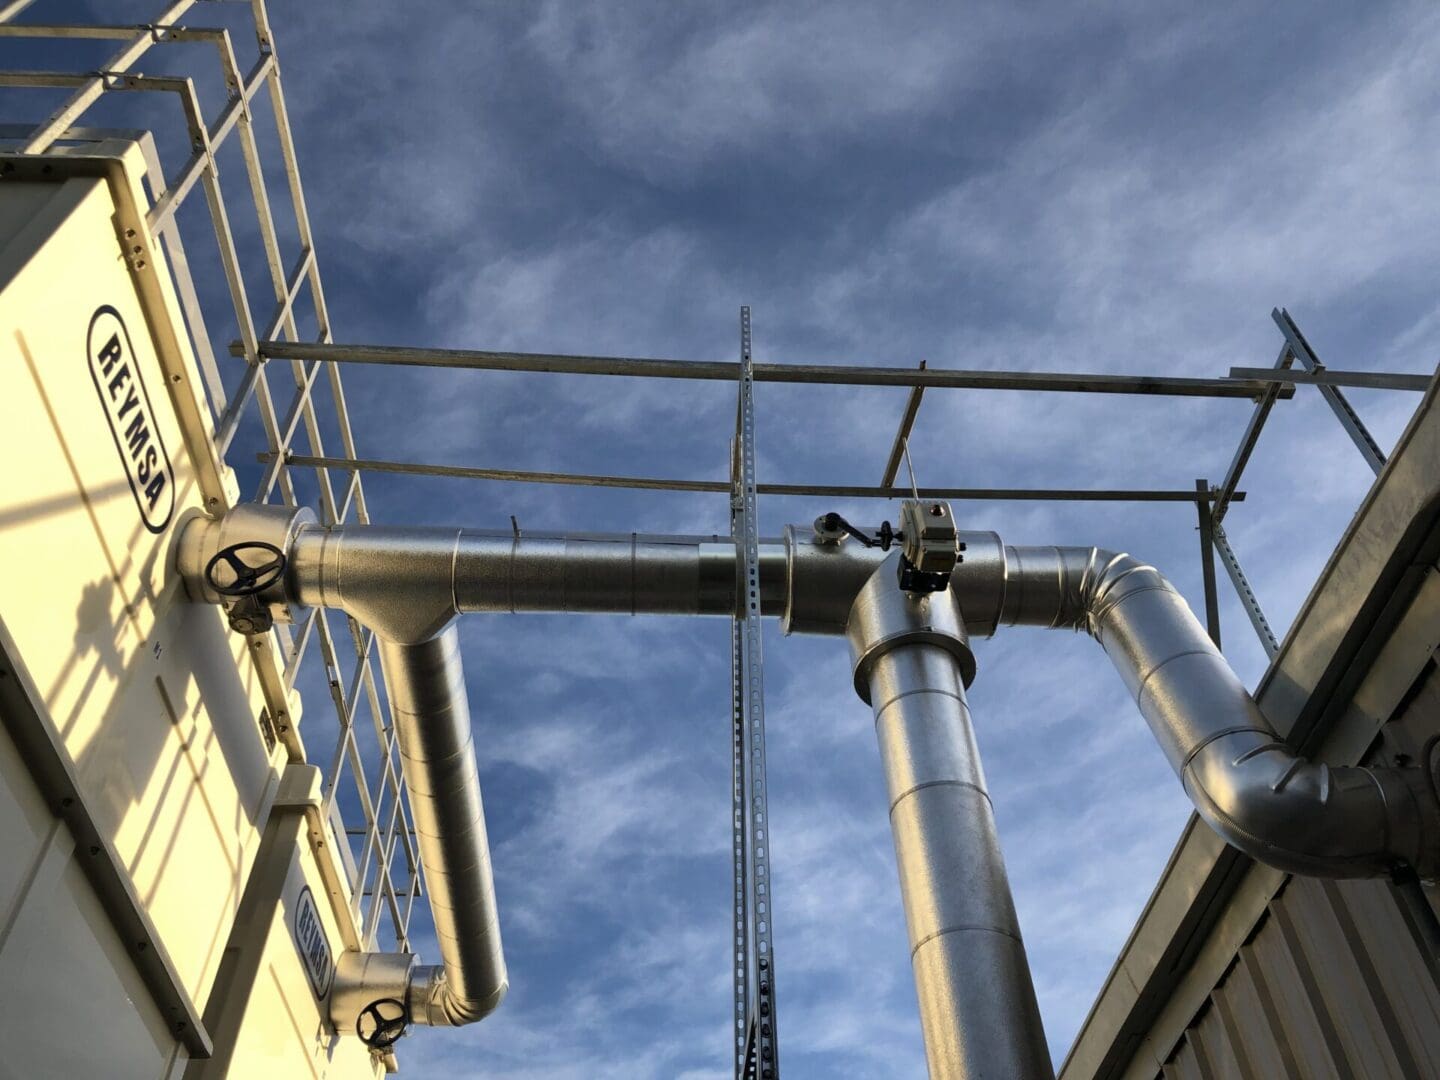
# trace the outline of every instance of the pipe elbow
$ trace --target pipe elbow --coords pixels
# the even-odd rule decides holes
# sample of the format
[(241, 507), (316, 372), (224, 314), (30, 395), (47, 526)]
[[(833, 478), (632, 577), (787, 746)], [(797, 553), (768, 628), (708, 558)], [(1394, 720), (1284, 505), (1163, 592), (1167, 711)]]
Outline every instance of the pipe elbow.
[(1229, 843), (1262, 863), (1288, 872), (1335, 878), (1370, 877), (1387, 873), (1409, 864), (1422, 878), (1433, 879), (1440, 868), (1440, 801), (1423, 769), (1333, 766), (1298, 757), (1270, 732), (1247, 730), (1221, 735), (1196, 752), (1181, 772), (1185, 789), (1202, 817)]
[(430, 1026), (463, 1026), (481, 1021), (497, 1010), (508, 993), (508, 976), (503, 977), (491, 992), (478, 998), (456, 992), (443, 966), (436, 965), (419, 968), (411, 987), (410, 1012), (415, 1022)]
[(1262, 863), (1290, 872), (1329, 877), (1376, 876), (1406, 863), (1427, 880), (1440, 872), (1440, 803), (1427, 769), (1332, 766), (1299, 758), (1286, 746), (1201, 626), (1182, 596), (1157, 569), (1127, 554), (1100, 548), (1006, 548), (1005, 623), (1084, 629), (1104, 647), (1202, 818), (1226, 841)]

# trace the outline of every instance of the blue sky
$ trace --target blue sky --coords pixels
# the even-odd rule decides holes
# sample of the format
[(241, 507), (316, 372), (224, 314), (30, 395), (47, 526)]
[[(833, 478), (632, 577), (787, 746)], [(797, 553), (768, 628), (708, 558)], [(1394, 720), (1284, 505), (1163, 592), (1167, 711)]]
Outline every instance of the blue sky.
[[(828, 3), (360, 5), (317, 0), (272, 11), (337, 341), (732, 360), (740, 304), (753, 306), (757, 360), (1209, 375), (1273, 362), (1281, 341), (1268, 312), (1286, 305), (1330, 366), (1431, 373), (1437, 358), (1440, 13), (1425, 3), (904, 5)], [(399, 1048), (411, 1077), (720, 1079), (728, 1074), (728, 628), (723, 620), (470, 618), (462, 630), (513, 992), (499, 1013), (473, 1029), (419, 1032)], [(981, 644), (971, 702), (1048, 1036), (1059, 1061), (1142, 907), (1189, 812), (1179, 786), (1098, 647), (1063, 633), (1009, 630)], [(784, 637), (768, 624), (767, 667), (780, 1048), (787, 1077), (922, 1076), (923, 1060), (871, 714), (850, 689), (843, 642)], [(503, 467), (724, 479), (734, 405), (729, 385), (366, 369), (345, 372), (361, 456)], [(1250, 411), (1246, 402), (930, 390), (911, 445), (924, 484), (1184, 488), (1222, 476)], [(1278, 405), (1226, 526), (1275, 627), (1283, 633), (1370, 481), (1369, 471), (1315, 392)], [(546, 529), (726, 532), (724, 498), (375, 477), (366, 482), (376, 520)], [(762, 384), (757, 394), (759, 477), (773, 482), (878, 483), (906, 393)], [(1105, 544), (1154, 561), (1200, 606), (1194, 511), (1183, 505), (965, 503), (955, 508), (964, 528), (996, 529), (1011, 544)], [(835, 508), (857, 521), (895, 515), (892, 505), (771, 498), (760, 509), (766, 533)], [(1252, 686), (1265, 660), (1223, 578), (1225, 653)], [(1353, 393), (1353, 404), (1388, 449), (1418, 400), (1409, 394)]]

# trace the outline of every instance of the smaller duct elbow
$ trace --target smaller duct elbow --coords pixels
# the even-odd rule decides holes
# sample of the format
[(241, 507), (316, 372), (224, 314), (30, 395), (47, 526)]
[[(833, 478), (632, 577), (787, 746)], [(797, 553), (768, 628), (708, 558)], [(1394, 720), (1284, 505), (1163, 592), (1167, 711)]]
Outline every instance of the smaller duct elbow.
[(1201, 817), (1225, 840), (1258, 861), (1288, 872), (1327, 877), (1369, 877), (1408, 865), (1427, 880), (1440, 872), (1440, 801), (1424, 769), (1332, 766), (1299, 757), (1283, 742), (1209, 638), (1182, 597), (1157, 570), (1127, 555), (1094, 548), (1007, 548), (1003, 623), (1085, 629), (1101, 643), (1122, 677)]
[(505, 977), (487, 996), (477, 999), (457, 994), (443, 965), (420, 965), (414, 953), (351, 951), (339, 956), (330, 1003), (330, 1017), (337, 1030), (372, 1038), (378, 1021), (386, 1021), (400, 1030), (413, 1024), (436, 1027), (460, 1027), (483, 1020), (500, 1006), (509, 988)]
[(483, 998), (457, 995), (444, 967), (439, 965), (417, 966), (410, 987), (408, 1003), (410, 1014), (416, 1022), (431, 1026), (462, 1026), (483, 1020), (499, 1007), (508, 992), (508, 978), (502, 976), (498, 984)]

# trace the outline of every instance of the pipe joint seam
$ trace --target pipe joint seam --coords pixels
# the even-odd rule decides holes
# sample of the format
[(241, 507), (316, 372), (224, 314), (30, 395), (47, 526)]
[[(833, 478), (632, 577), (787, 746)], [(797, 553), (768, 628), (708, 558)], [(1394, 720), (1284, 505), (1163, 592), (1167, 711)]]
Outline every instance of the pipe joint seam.
[(871, 704), (870, 673), (880, 658), (901, 647), (915, 645), (931, 645), (949, 653), (957, 665), (963, 686), (968, 688), (975, 676), (976, 664), (958, 602), (952, 589), (926, 594), (909, 594), (898, 588), (897, 573), (900, 553), (894, 550), (871, 575), (854, 600), (844, 627), (853, 657), (853, 681), (857, 695), (867, 704)]
[(947, 935), (958, 933), (977, 932), (995, 934), (1010, 939), (1023, 947), (1023, 939), (1020, 934), (1007, 928), (980, 924), (963, 924), (943, 927), (925, 936), (913, 945), (910, 951), (912, 961), (921, 948)]
[(964, 788), (977, 793), (993, 808), (993, 801), (986, 790), (977, 784), (967, 781), (955, 779), (928, 780), (914, 785), (902, 792), (891, 800), (888, 813), (893, 818), (896, 807), (906, 799), (925, 789), (948, 786)]

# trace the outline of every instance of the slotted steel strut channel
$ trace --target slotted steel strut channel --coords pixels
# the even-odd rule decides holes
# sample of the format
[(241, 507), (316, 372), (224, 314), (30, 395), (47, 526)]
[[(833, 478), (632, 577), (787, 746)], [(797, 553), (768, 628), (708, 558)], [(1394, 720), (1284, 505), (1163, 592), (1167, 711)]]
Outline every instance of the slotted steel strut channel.
[(770, 885), (763, 690), (763, 655), (754, 443), (753, 379), (750, 308), (741, 308), (741, 361), (733, 462), (732, 529), (737, 545), (737, 605), (732, 627), (734, 694), (733, 768), (735, 1019), (735, 1074), (738, 1080), (775, 1080), (779, 1076), (775, 996), (775, 962), (771, 933), (772, 897)]
[(1266, 654), (1267, 658), (1273, 659), (1279, 651), (1279, 643), (1242, 568), (1222, 526), (1216, 521), (1212, 527), (1212, 537), (1214, 546), (1219, 555)]
[[(1318, 388), (1377, 477), (1385, 466), (1387, 458), (1338, 386), (1320, 383)], [(1272, 317), (1284, 336), (1291, 350), (1308, 372), (1319, 374), (1326, 370), (1288, 312), (1283, 309), (1273, 309)]]

